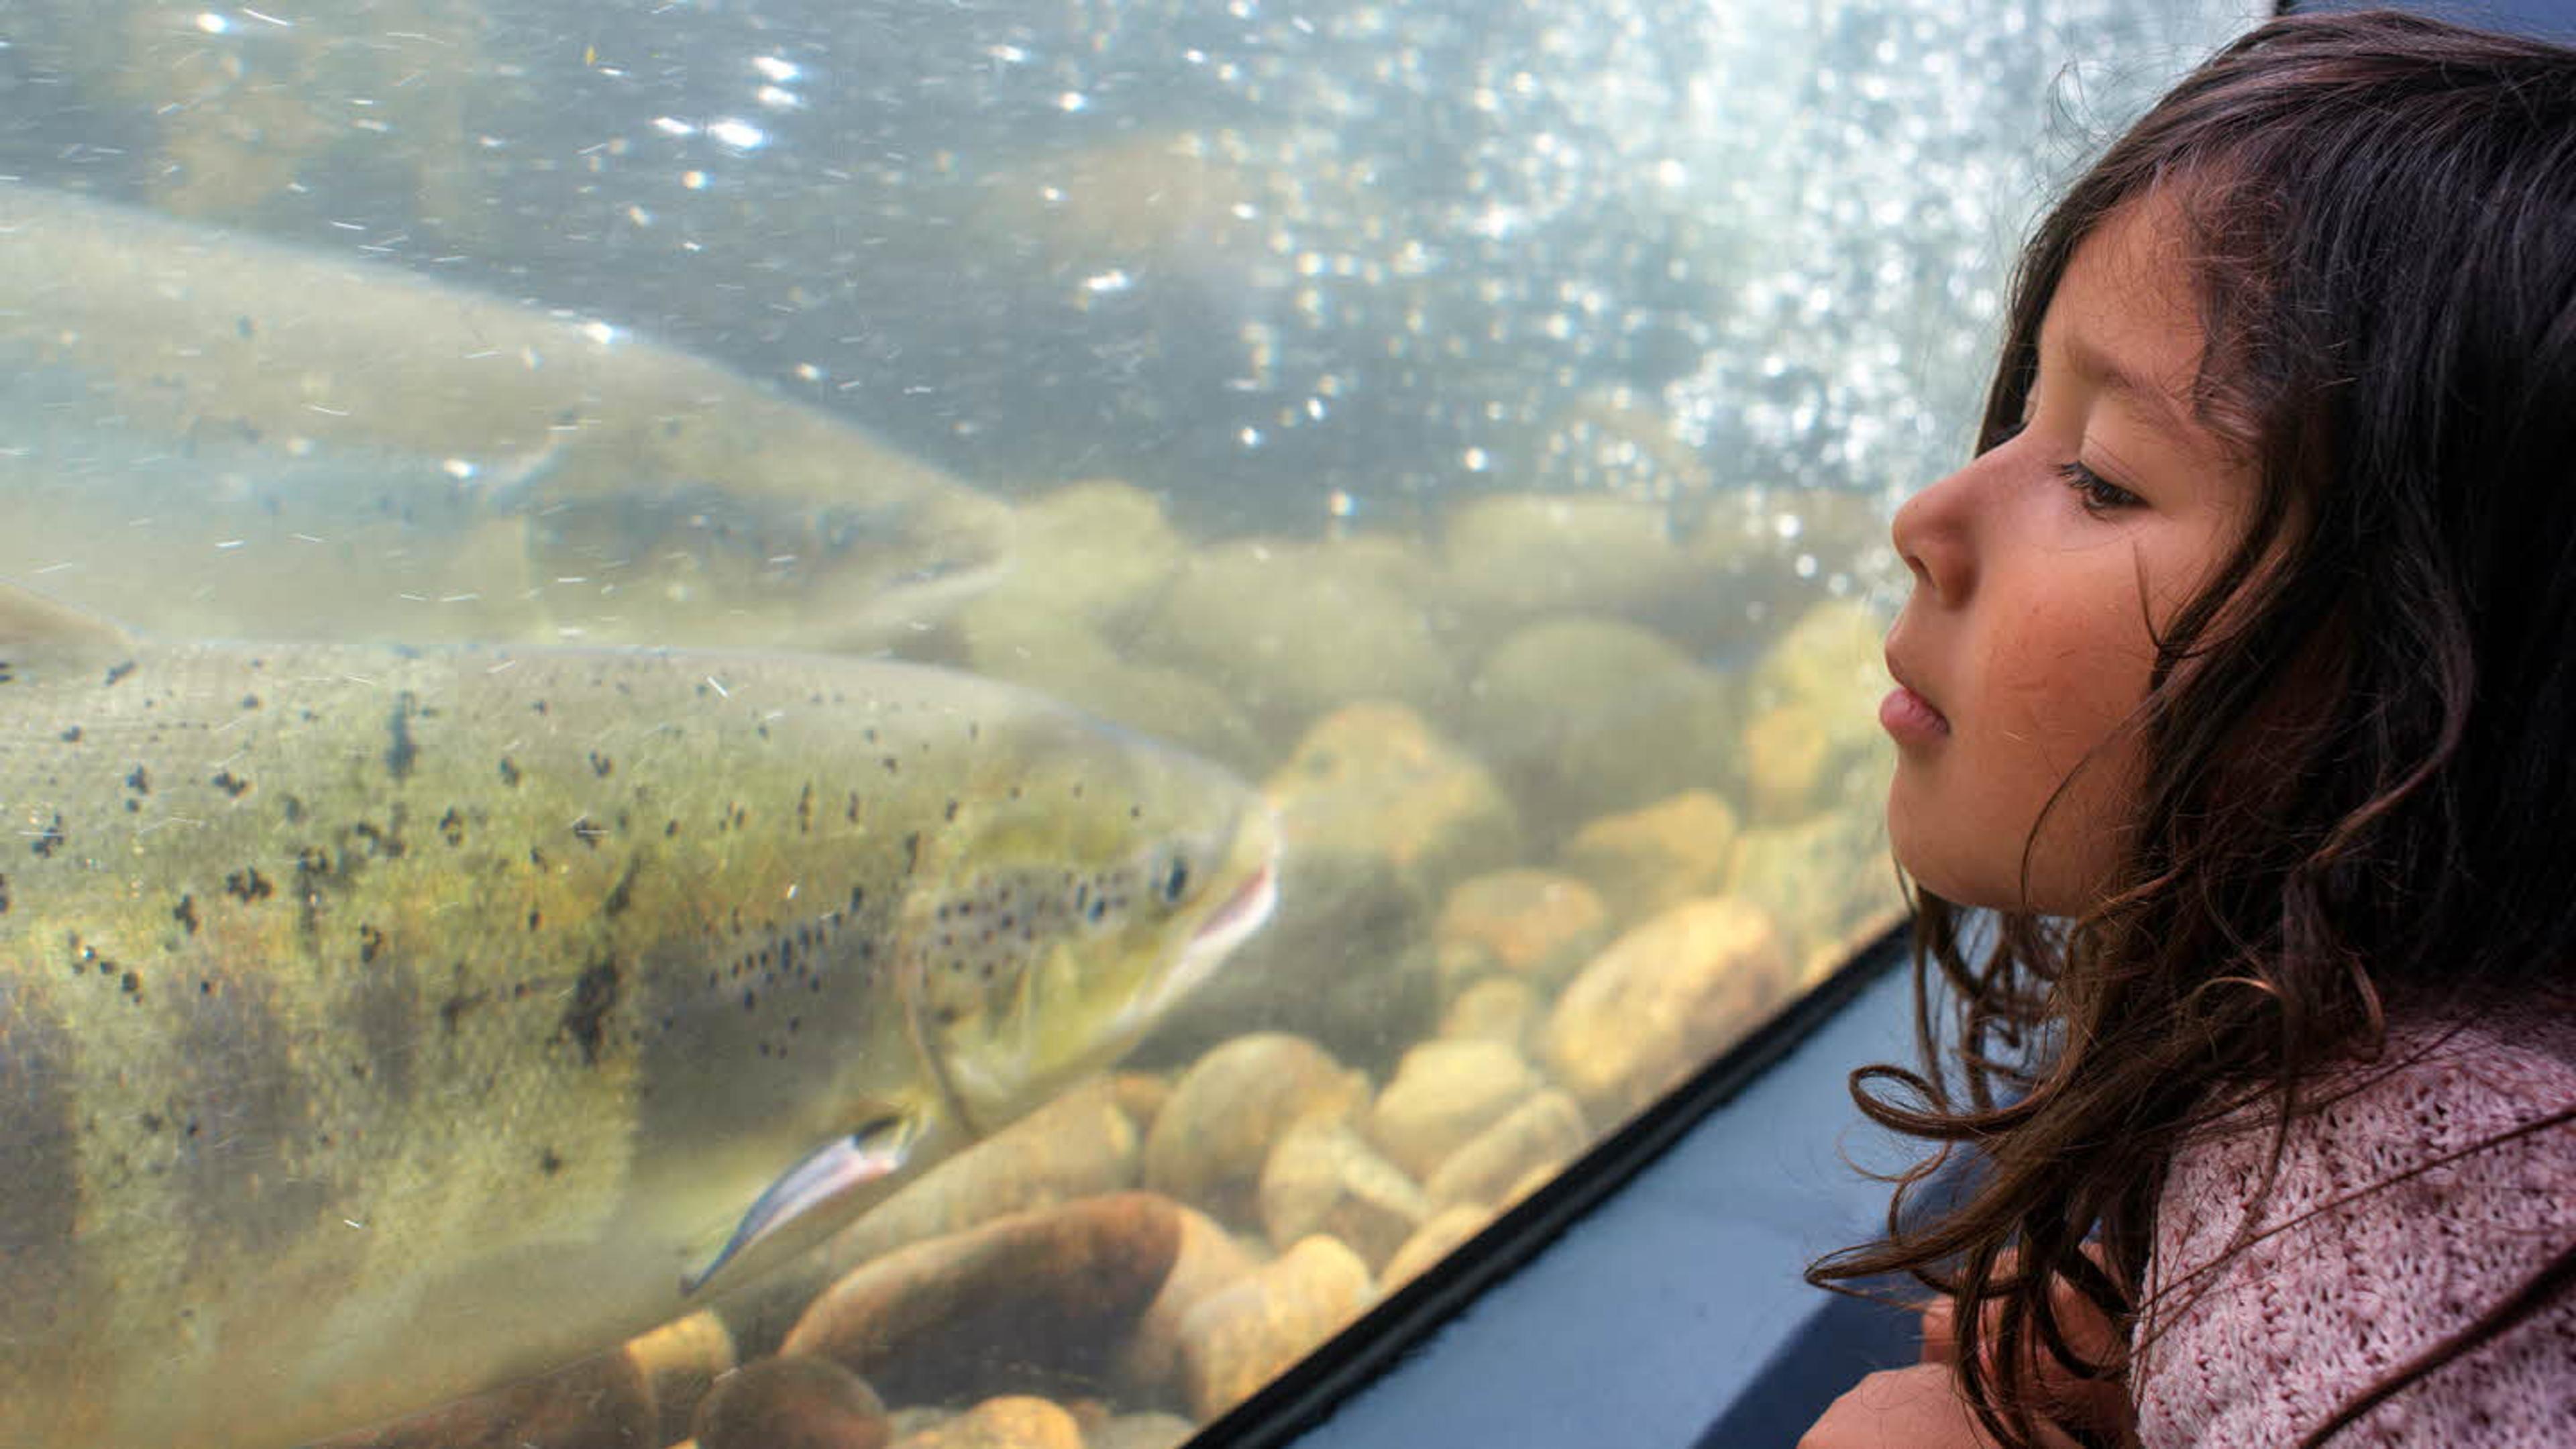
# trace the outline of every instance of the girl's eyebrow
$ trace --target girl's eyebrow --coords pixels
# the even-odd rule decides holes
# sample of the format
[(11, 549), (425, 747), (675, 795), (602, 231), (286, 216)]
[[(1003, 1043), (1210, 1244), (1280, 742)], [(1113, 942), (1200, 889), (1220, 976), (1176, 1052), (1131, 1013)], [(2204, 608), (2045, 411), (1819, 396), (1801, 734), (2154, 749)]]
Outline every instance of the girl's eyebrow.
[(2153, 421), (2189, 435), (2190, 441), (2215, 446), (2224, 442), (2171, 389), (2143, 380), (2139, 374), (2071, 330), (2055, 339), (2067, 366), (2102, 391), (2122, 396)]

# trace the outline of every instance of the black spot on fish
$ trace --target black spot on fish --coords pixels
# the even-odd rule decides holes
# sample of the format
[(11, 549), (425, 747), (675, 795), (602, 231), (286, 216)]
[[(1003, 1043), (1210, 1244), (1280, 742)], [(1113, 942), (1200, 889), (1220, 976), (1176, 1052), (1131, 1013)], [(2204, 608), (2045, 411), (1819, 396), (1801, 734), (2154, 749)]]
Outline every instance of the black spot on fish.
[(200, 921), (194, 906), (192, 895), (183, 894), (178, 904), (171, 912), (174, 919), (184, 926), (187, 932), (193, 936), (199, 929)]
[(237, 336), (246, 340), (252, 338), (255, 334), (255, 327), (253, 319), (247, 315), (238, 316), (235, 324)]
[(437, 827), (447, 844), (453, 847), (461, 846), (464, 821), (457, 809), (451, 805), (442, 816)]
[(944, 820), (953, 823), (958, 816), (960, 805), (956, 799), (950, 798), (945, 802), (944, 815)]
[(359, 928), (359, 938), (360, 946), (359, 957), (361, 964), (374, 964), (384, 947), (386, 939), (382, 932), (372, 924), (362, 923)]
[(598, 847), (600, 840), (608, 834), (608, 827), (592, 822), (586, 815), (577, 819), (571, 826), (572, 833), (586, 846), (594, 850)]
[(576, 980), (572, 1000), (567, 1006), (559, 1024), (559, 1037), (568, 1037), (580, 1048), (585, 1065), (596, 1065), (604, 1033), (605, 1020), (616, 1004), (620, 990), (620, 975), (613, 960), (603, 958), (583, 971)]
[(12, 664), (5, 660), (0, 660), (0, 684), (15, 683), (15, 677)]
[(273, 884), (253, 866), (226, 875), (225, 890), (247, 905), (268, 898), (273, 894)]
[(351, 826), (351, 833), (366, 845), (369, 855), (377, 858), (388, 859), (400, 858), (406, 853), (407, 847), (400, 837), (405, 811), (398, 805), (393, 808), (387, 827), (379, 827), (371, 822), (362, 820)]
[(240, 708), (246, 711), (258, 710), (262, 705), (259, 697), (254, 694), (245, 694), (240, 701)]
[(282, 805), (282, 814), (287, 823), (299, 823), (305, 814), (305, 806), (299, 797), (290, 794), (285, 796)]
[(103, 682), (103, 686), (113, 686), (132, 674), (137, 667), (135, 661), (127, 660), (112, 666), (107, 670)]
[(237, 800), (251, 788), (250, 782), (235, 775), (228, 769), (220, 772), (211, 778), (210, 783), (229, 797)]
[(565, 1167), (565, 1161), (552, 1146), (548, 1146), (542, 1150), (539, 1160), (539, 1168), (544, 1175), (551, 1176), (558, 1174)]
[(516, 787), (521, 781), (521, 770), (508, 756), (502, 756), (498, 764), (498, 772), (501, 782), (508, 787)]
[(631, 858), (603, 902), (602, 909), (603, 914), (611, 917), (623, 913), (631, 903), (633, 884), (641, 862)]
[(122, 972), (120, 976), (120, 989), (130, 996), (139, 994), (139, 976), (135, 971), (128, 969)]
[(31, 852), (40, 858), (50, 858), (66, 841), (61, 814), (56, 811), (44, 829), (37, 834), (30, 846)]
[(612, 774), (614, 767), (612, 758), (597, 751), (589, 751), (587, 757), (589, 765), (596, 777), (605, 779)]
[(58, 737), (63, 743), (80, 743), (83, 737), (83, 729), (76, 725), (68, 727), (61, 731)]
[(150, 790), (149, 775), (145, 766), (138, 763), (126, 776), (124, 782), (126, 788), (140, 794), (148, 794)]
[(387, 722), (389, 742), (384, 758), (387, 769), (397, 782), (408, 778), (418, 758), (418, 750), (410, 729), (410, 720), (420, 712), (415, 694), (407, 690), (400, 693)]
[(474, 992), (451, 994), (439, 1007), (441, 1022), (448, 1033), (453, 1034), (459, 1030), (461, 1019), (469, 1012), (483, 1004), (489, 994), (479, 990)]

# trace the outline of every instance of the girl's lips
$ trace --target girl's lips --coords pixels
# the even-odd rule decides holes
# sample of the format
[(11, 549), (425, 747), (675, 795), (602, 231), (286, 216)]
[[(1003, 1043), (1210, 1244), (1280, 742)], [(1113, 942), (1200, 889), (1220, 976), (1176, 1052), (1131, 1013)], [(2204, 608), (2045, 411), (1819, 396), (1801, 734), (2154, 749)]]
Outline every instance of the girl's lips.
[(1930, 703), (1910, 688), (1900, 684), (1883, 698), (1879, 710), (1879, 719), (1883, 728), (1900, 743), (1923, 742), (1947, 736), (1950, 732), (1950, 722)]

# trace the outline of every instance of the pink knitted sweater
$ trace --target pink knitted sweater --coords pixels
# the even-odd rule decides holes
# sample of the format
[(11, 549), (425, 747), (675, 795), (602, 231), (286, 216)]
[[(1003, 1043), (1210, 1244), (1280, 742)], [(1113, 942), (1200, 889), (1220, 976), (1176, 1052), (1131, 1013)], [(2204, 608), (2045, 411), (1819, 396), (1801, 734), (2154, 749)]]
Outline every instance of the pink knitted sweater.
[[(2197, 1300), (2144, 1335), (2132, 1381), (2144, 1449), (2284, 1449), (2393, 1369), (2476, 1318), (2576, 1239), (2576, 1124), (2562, 1124), (2392, 1185), (2396, 1174), (2576, 1103), (2576, 1021), (2527, 1019), (2440, 1030), (2393, 1029), (2388, 1063), (2425, 1051), (2413, 1064), (2362, 1070), (2360, 1090), (2293, 1127), (2263, 1226), (2289, 1224), (2213, 1273), (2194, 1275), (2232, 1240), (2258, 1181), (2268, 1144), (2260, 1130), (2213, 1137), (2178, 1153), (2159, 1204), (2149, 1302)], [(2576, 1293), (2563, 1294), (2504, 1335), (2399, 1393), (2330, 1441), (2334, 1449), (2471, 1449), (2475, 1446), (2576, 1446)]]

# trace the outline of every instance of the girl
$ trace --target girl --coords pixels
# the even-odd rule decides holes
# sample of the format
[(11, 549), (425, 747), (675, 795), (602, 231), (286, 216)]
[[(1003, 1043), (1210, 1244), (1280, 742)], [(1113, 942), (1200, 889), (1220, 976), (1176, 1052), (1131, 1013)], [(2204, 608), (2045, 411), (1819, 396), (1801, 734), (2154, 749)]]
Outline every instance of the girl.
[[(2576, 1443), (2576, 755), (2576, 52), (2385, 13), (2284, 19), (2251, 32), (2187, 78), (2077, 182), (2027, 248), (1975, 461), (1906, 504), (1893, 529), (1915, 589), (1888, 641), (1892, 842), (1917, 891), (1923, 1069), (1868, 1068), (1853, 1083), (1867, 1116), (1939, 1146), (1899, 1182), (1887, 1240), (1832, 1256), (1810, 1272), (1826, 1284), (1903, 1271), (1946, 1296), (1926, 1318), (1925, 1364), (1868, 1378), (1811, 1429), (1804, 1445), (2530, 1445)], [(1907, 1195), (1963, 1143), (1979, 1163), (1959, 1206), (1917, 1225)]]

